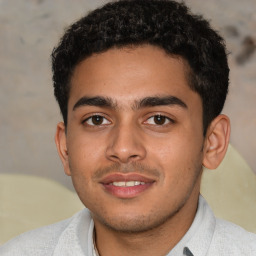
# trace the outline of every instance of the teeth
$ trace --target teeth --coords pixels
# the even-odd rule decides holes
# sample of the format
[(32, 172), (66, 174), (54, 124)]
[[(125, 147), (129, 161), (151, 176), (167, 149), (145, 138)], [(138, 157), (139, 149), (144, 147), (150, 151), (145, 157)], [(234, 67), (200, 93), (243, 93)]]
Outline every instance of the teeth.
[(115, 186), (124, 187), (126, 183), (127, 182), (122, 182), (124, 181), (120, 182), (113, 182), (114, 187)]
[(146, 182), (134, 181), (130, 181), (124, 182), (126, 181), (122, 181), (118, 182), (115, 182), (111, 183), (115, 186), (122, 187), (128, 187), (140, 185), (144, 185), (145, 183)]
[(125, 186), (131, 187), (129, 186), (135, 186), (135, 181), (129, 181), (125, 183)]

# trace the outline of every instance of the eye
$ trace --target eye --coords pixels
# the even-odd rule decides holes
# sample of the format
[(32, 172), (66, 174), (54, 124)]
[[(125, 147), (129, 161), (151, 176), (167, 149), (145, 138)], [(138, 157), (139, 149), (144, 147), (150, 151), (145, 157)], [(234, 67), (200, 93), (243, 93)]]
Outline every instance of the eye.
[(172, 122), (173, 124), (173, 120), (163, 115), (158, 114), (158, 115), (151, 116), (151, 117), (146, 120), (146, 123), (152, 125), (158, 125), (160, 126), (165, 125)]
[(82, 122), (84, 123), (88, 124), (86, 125), (95, 126), (106, 125), (112, 123), (104, 117), (100, 115), (94, 115), (90, 117), (86, 119), (84, 119), (86, 120)]

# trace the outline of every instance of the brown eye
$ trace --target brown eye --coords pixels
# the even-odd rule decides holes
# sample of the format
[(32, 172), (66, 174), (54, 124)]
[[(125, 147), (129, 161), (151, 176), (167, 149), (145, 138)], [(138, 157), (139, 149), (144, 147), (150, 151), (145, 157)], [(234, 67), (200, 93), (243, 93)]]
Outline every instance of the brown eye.
[(110, 124), (110, 121), (109, 121), (104, 117), (100, 115), (94, 115), (90, 117), (85, 120), (84, 123), (91, 126), (98, 126), (103, 125)]
[(155, 117), (154, 115), (154, 123), (158, 125), (162, 125), (165, 124), (165, 123), (167, 119), (165, 116), (160, 115), (156, 115)]
[(92, 123), (95, 125), (101, 125), (103, 122), (103, 117), (101, 116), (95, 115), (97, 116), (93, 116), (91, 119)]
[(146, 123), (152, 125), (157, 125), (162, 126), (168, 124), (172, 122), (173, 124), (173, 120), (163, 115), (158, 114), (158, 115), (151, 116), (151, 117), (147, 119)]

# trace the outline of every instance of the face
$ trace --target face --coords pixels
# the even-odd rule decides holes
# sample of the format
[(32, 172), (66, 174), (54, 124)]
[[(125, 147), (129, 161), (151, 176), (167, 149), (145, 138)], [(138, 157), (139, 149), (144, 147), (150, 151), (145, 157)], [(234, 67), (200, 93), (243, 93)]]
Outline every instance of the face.
[(96, 225), (104, 225), (114, 230), (128, 232), (144, 231), (161, 225), (186, 209), (197, 203), (203, 154), (202, 102), (199, 95), (190, 89), (186, 77), (186, 63), (180, 58), (175, 58), (168, 55), (161, 49), (151, 46), (143, 46), (134, 48), (113, 49), (86, 59), (77, 66), (72, 77), (70, 96), (68, 104), (68, 122), (66, 135), (62, 130), (61, 144), (65, 151), (63, 161), (66, 173), (72, 177), (74, 186), (80, 198), (86, 207), (90, 209)]

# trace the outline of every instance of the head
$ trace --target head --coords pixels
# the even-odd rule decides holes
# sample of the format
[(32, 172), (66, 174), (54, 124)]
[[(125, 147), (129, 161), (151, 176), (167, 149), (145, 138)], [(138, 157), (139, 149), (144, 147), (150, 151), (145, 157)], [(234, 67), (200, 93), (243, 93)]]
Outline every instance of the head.
[(54, 50), (52, 54), (52, 63), (54, 87), (55, 95), (60, 107), (64, 122), (66, 125), (68, 115), (67, 106), (69, 97), (71, 77), (76, 66), (83, 60), (94, 54), (103, 52), (113, 48), (120, 48), (128, 46), (137, 46), (145, 44), (157, 46), (162, 49), (171, 56), (178, 56), (183, 58), (188, 63), (187, 76), (189, 87), (199, 94), (201, 98), (203, 106), (203, 130), (205, 134), (209, 124), (222, 111), (228, 90), (229, 76), (229, 70), (227, 62), (227, 58), (223, 39), (210, 27), (209, 23), (200, 16), (192, 15), (187, 7), (183, 4), (167, 0), (131, 1), (127, 0), (110, 3), (101, 8), (94, 11), (70, 26), (62, 38), (59, 44)]
[(107, 227), (118, 232), (141, 232), (153, 229), (167, 223), (172, 229), (180, 223), (182, 227), (177, 232), (182, 233), (191, 223), (196, 210), (203, 164), (210, 168), (215, 168), (224, 156), (228, 143), (229, 127), (228, 118), (220, 114), (226, 97), (228, 82), (228, 69), (225, 49), (222, 38), (210, 28), (208, 23), (200, 17), (191, 15), (184, 5), (172, 1), (142, 0), (112, 2), (94, 11), (71, 26), (66, 32), (53, 52), (53, 75), (55, 94), (60, 106), (64, 121), (57, 126), (56, 143), (66, 174), (71, 176), (76, 190), (82, 201), (91, 211), (97, 228)]

